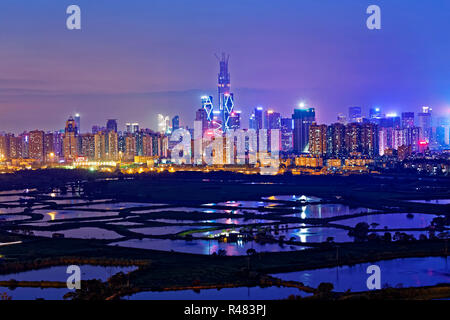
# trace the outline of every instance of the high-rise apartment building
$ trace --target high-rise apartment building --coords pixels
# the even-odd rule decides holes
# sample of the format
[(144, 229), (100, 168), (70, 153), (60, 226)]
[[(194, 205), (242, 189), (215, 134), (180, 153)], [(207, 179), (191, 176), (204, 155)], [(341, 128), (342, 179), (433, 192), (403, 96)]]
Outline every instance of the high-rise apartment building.
[(124, 155), (126, 160), (129, 161), (133, 161), (135, 156), (137, 155), (136, 150), (136, 140), (134, 136), (130, 134), (127, 134), (125, 138), (126, 150)]
[(333, 158), (340, 158), (346, 156), (345, 139), (346, 135), (345, 134), (345, 125), (341, 123), (336, 123), (329, 126), (327, 132), (327, 153), (328, 157)]
[(118, 137), (118, 133), (114, 131), (110, 131), (107, 133), (108, 139), (108, 147), (107, 160), (116, 161), (119, 159)]
[(35, 130), (36, 131), (31, 131), (29, 134), (29, 158), (34, 159), (38, 161), (43, 162), (45, 158), (44, 151), (44, 133), (43, 131)]
[(309, 151), (312, 155), (320, 157), (324, 157), (327, 152), (327, 125), (320, 125), (312, 124), (309, 128)]
[(94, 137), (94, 141), (95, 159), (99, 161), (104, 160), (106, 159), (107, 149), (107, 135), (104, 130), (96, 133)]
[(81, 134), (80, 138), (81, 144), (81, 153), (80, 155), (88, 159), (89, 160), (93, 160), (96, 158), (95, 153), (95, 135), (90, 133), (84, 133), (86, 134)]
[(8, 159), (9, 157), (9, 137), (6, 135), (0, 135), (0, 161), (3, 161)]
[(378, 128), (377, 124), (369, 123), (364, 123), (361, 127), (361, 142), (362, 154), (371, 157), (375, 157), (379, 155)]
[(57, 155), (55, 147), (55, 133), (50, 132), (46, 132), (44, 136), (44, 155), (45, 161), (49, 162), (53, 162), (57, 160)]
[(414, 112), (403, 112), (401, 115), (402, 128), (411, 128), (415, 126), (415, 116)]
[(352, 153), (358, 153), (362, 152), (361, 127), (361, 125), (357, 123), (351, 123), (346, 126), (345, 134), (346, 150), (347, 155), (350, 155)]
[(23, 158), (23, 138), (20, 136), (16, 137), (13, 135), (11, 136), (10, 137), (9, 146), (10, 148), (9, 152), (11, 160), (12, 159), (19, 159)]

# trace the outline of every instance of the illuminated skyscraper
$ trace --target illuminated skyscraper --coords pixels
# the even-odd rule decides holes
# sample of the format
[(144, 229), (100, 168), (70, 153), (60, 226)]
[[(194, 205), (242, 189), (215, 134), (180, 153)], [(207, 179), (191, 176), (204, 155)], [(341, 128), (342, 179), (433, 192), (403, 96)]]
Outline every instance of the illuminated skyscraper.
[(119, 155), (121, 155), (125, 154), (126, 150), (126, 148), (125, 135), (121, 134), (118, 137), (118, 145)]
[(53, 141), (54, 148), (55, 152), (55, 155), (59, 157), (63, 156), (64, 152), (63, 151), (63, 144), (64, 132), (62, 129), (61, 131), (57, 131), (53, 133), (54, 140)]
[(253, 129), (256, 130), (256, 125), (255, 114), (252, 114), (249, 119), (249, 129)]
[(23, 132), (20, 136), (22, 140), (22, 157), (25, 158), (29, 158), (29, 133), (27, 132)]
[(213, 117), (211, 122), (209, 122), (209, 129), (212, 130), (212, 131), (215, 136), (218, 136), (223, 134), (222, 125), (222, 119), (223, 115), (222, 111), (218, 110), (215, 110), (213, 113)]
[(411, 128), (415, 126), (414, 112), (403, 112), (401, 116), (402, 126), (402, 128)]
[[(163, 134), (170, 134), (171, 132), (171, 123), (170, 118), (169, 116), (165, 116), (161, 114), (158, 114), (158, 132), (162, 133)], [(133, 132), (135, 132), (139, 130), (139, 129), (135, 131)]]
[(107, 145), (107, 139), (106, 135), (104, 131), (100, 131), (95, 134), (94, 140), (95, 148), (95, 159), (101, 161), (106, 159)]
[(391, 127), (380, 127), (378, 132), (379, 136), (378, 138), (379, 144), (379, 155), (383, 156), (384, 155), (386, 150), (393, 147), (392, 146), (393, 128)]
[(405, 131), (402, 129), (397, 129), (399, 128), (392, 130), (392, 145), (391, 147), (396, 150), (398, 150), (399, 147), (406, 146), (406, 140)]
[(385, 117), (385, 115), (381, 113), (381, 108), (379, 107), (374, 107), (369, 109), (369, 121), (373, 123), (380, 124), (380, 120)]
[(118, 138), (118, 136), (117, 132), (113, 131), (109, 131), (108, 134), (108, 149), (107, 160), (110, 160), (115, 161), (119, 159)]
[(327, 139), (328, 143), (327, 144), (327, 154), (329, 157), (340, 158), (346, 155), (345, 141), (345, 125), (341, 123), (336, 123), (328, 126)]
[(32, 159), (43, 162), (44, 160), (44, 133), (45, 132), (36, 130), (37, 131), (31, 131), (29, 134), (29, 157)]
[(50, 132), (44, 135), (44, 157), (46, 161), (52, 162), (56, 160), (55, 140), (55, 134)]
[(411, 146), (412, 153), (413, 152), (418, 152), (419, 150), (419, 145), (421, 133), (420, 134), (421, 130), (419, 127), (410, 127), (412, 128), (408, 128), (402, 129), (406, 132), (405, 133), (406, 146)]
[(325, 125), (320, 125), (312, 124), (309, 128), (309, 151), (312, 155), (316, 156), (321, 157), (325, 156), (327, 149), (327, 126)]
[(241, 111), (233, 111), (230, 116), (229, 123), (229, 129), (234, 130), (240, 129), (240, 121)]
[(271, 130), (272, 129), (281, 129), (281, 114), (273, 111), (274, 110), (269, 110), (265, 112), (265, 129)]
[(130, 134), (127, 134), (125, 138), (126, 149), (125, 153), (125, 157), (126, 161), (134, 161), (134, 157), (136, 156), (136, 140), (134, 136)]
[(218, 98), (219, 108), (221, 112), (222, 118), (221, 124), (222, 126), (222, 132), (227, 132), (230, 128), (230, 117), (234, 109), (234, 96), (231, 92), (231, 79), (228, 66), (229, 66), (229, 60), (230, 56), (223, 53), (221, 57), (215, 55), (219, 61), (219, 68), (220, 66), (218, 77)]
[(136, 155), (139, 156), (143, 156), (143, 138), (145, 134), (145, 131), (143, 130), (140, 131), (134, 134), (136, 143)]
[(377, 125), (372, 123), (363, 123), (361, 129), (361, 142), (362, 154), (371, 157), (375, 157), (379, 155), (378, 129)]
[(211, 96), (203, 96), (201, 99), (202, 105), (202, 109), (204, 109), (206, 116), (207, 121), (212, 121), (213, 117), (214, 106), (213, 105), (213, 97)]
[(81, 114), (77, 113), (74, 118), (76, 125), (77, 129), (76, 134), (79, 135), (81, 131), (81, 122), (80, 115)]
[(153, 156), (153, 136), (149, 134), (145, 134), (143, 137), (142, 141), (143, 145), (143, 156)]
[(9, 140), (7, 136), (8, 135), (0, 135), (0, 161), (3, 161), (8, 159), (9, 155)]
[(222, 101), (223, 101), (222, 110), (221, 108), (222, 114), (222, 130), (223, 132), (227, 132), (230, 128), (230, 118), (234, 110), (234, 96), (231, 92), (231, 94), (224, 94)]
[(77, 128), (75, 120), (71, 117), (67, 120), (66, 124), (64, 136), (63, 141), (64, 159), (67, 161), (71, 161), (76, 159), (77, 155), (77, 136), (78, 128)]
[(349, 156), (352, 153), (358, 153), (362, 152), (362, 144), (361, 125), (358, 123), (351, 123), (346, 126), (345, 136), (346, 148), (346, 152)]
[(422, 112), (418, 114), (418, 125), (421, 129), (421, 140), (423, 140), (429, 142), (432, 140), (432, 109), (429, 107), (422, 107)]
[(293, 122), (292, 118), (282, 118), (281, 121), (281, 151), (286, 152), (291, 152), (293, 148)]
[(177, 115), (172, 118), (172, 132), (180, 128), (180, 119), (178, 115)]
[(254, 124), (252, 128), (251, 126), (251, 129), (255, 129), (257, 131), (263, 129), (263, 123), (264, 125), (263, 116), (263, 108), (261, 107), (257, 107), (256, 109), (255, 107), (253, 114), (251, 118)]
[(230, 56), (225, 54), (226, 53), (222, 53), (222, 55), (220, 58), (217, 54), (216, 56), (219, 61), (220, 69), (218, 76), (218, 99), (219, 105), (221, 108), (224, 104), (223, 97), (230, 94), (231, 86), (231, 79), (228, 67), (229, 60)]
[(17, 137), (16, 137), (13, 135), (11, 135), (9, 141), (10, 139), (9, 143), (10, 151), (9, 149), (10, 158), (13, 159), (18, 159), (23, 158), (23, 140), (21, 136)]
[(90, 133), (85, 133), (87, 134), (82, 134), (80, 139), (81, 141), (81, 155), (89, 160), (94, 160), (95, 158), (95, 135)]
[(306, 108), (302, 103), (299, 108), (295, 109), (292, 118), (294, 122), (294, 132), (293, 136), (294, 148), (294, 152), (298, 154), (304, 152), (308, 152), (309, 132), (309, 126), (315, 122), (315, 108)]

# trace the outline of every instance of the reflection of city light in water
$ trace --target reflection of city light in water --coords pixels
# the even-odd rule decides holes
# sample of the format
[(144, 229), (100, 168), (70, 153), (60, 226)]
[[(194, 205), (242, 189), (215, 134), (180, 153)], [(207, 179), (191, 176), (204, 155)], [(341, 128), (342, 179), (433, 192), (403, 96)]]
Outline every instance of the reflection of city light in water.
[(300, 241), (300, 242), (304, 243), (307, 242), (307, 236), (309, 232), (309, 229), (307, 228), (302, 228), (297, 232), (293, 234), (298, 237), (299, 237)]
[(51, 221), (54, 221), (57, 214), (57, 212), (48, 212), (50, 213), (46, 213), (50, 216)]
[(302, 219), (306, 219), (307, 216), (306, 213), (307, 206), (303, 206), (302, 208), (301, 217)]

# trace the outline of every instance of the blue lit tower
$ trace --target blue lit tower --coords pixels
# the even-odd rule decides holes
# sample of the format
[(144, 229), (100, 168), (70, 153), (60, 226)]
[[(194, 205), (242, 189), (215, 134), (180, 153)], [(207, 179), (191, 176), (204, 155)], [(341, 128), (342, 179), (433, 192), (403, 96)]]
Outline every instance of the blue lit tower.
[(206, 112), (206, 117), (208, 122), (212, 121), (213, 117), (213, 113), (214, 109), (213, 104), (213, 97), (211, 96), (204, 96), (201, 98), (202, 102), (202, 107)]
[(220, 69), (218, 76), (218, 97), (219, 107), (222, 114), (222, 131), (225, 132), (230, 128), (230, 116), (233, 111), (234, 107), (234, 98), (232, 93), (230, 92), (231, 86), (230, 74), (228, 70), (228, 65), (230, 56), (223, 53), (221, 57), (216, 55), (219, 61)]
[(80, 134), (81, 130), (81, 124), (80, 115), (81, 114), (77, 113), (74, 118), (76, 124), (77, 130), (77, 132), (75, 133)]
[(234, 108), (234, 98), (232, 93), (228, 94), (224, 94), (222, 103), (223, 103), (221, 110), (222, 112), (222, 130), (223, 132), (227, 132), (230, 128), (231, 125), (230, 118), (233, 112)]

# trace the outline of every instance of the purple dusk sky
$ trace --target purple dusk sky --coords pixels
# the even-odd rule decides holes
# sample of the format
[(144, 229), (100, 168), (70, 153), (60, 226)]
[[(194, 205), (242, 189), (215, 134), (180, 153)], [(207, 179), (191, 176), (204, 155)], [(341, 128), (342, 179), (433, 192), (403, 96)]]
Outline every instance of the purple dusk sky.
[[(368, 1), (362, 0), (234, 0), (222, 1), (200, 0), (71, 0), (1, 0), (0, 8), (0, 131), (19, 132), (32, 129), (57, 130), (63, 128), (66, 119), (77, 112), (81, 113), (82, 131), (89, 131), (93, 124), (105, 125), (107, 118), (117, 118), (121, 130), (126, 122), (139, 122), (142, 127), (156, 128), (156, 115), (161, 113), (171, 116), (180, 115), (182, 125), (192, 125), (196, 109), (200, 108), (200, 97), (205, 94), (216, 96), (218, 63), (213, 54), (225, 51), (231, 55), (230, 69), (237, 108), (243, 111), (242, 126), (247, 127), (250, 110), (258, 105), (279, 111), (285, 116), (290, 116), (298, 102), (304, 100), (308, 105), (316, 107), (318, 122), (332, 123), (339, 112), (346, 114), (349, 106), (361, 106), (366, 114), (371, 106), (380, 106), (385, 112), (418, 111), (422, 105), (432, 105), (434, 113), (449, 116), (450, 102), (450, 0), (421, 1), (411, 0)], [(82, 12), (82, 31), (66, 30), (66, 8), (71, 4), (80, 5)], [(382, 12), (382, 30), (372, 31), (366, 28), (366, 8), (372, 4), (380, 5)]]

